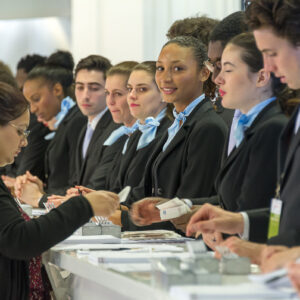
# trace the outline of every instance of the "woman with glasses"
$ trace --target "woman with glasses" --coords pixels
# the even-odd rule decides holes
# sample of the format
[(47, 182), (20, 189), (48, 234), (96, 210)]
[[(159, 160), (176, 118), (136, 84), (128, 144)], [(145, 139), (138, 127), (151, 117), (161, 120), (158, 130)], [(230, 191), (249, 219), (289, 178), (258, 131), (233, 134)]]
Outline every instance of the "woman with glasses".
[[(184, 36), (169, 40), (162, 48), (156, 64), (156, 81), (165, 102), (174, 104), (174, 121), (155, 148), (147, 164), (142, 193), (135, 195), (135, 201), (145, 197), (155, 197), (135, 203), (132, 216), (134, 221), (141, 225), (151, 225), (138, 214), (150, 204), (152, 205), (158, 202), (163, 198), (184, 197), (209, 196), (214, 194), (214, 182), (220, 166), (223, 148), (227, 131), (225, 123), (215, 112), (210, 99), (205, 95), (210, 93), (206, 90), (204, 84), (209, 77), (210, 73), (204, 64), (207, 59), (206, 48), (200, 41), (192, 37)], [(132, 228), (136, 227), (132, 223)]]
[[(85, 197), (81, 196), (72, 198), (57, 209), (45, 215), (33, 220), (23, 211), (18, 200), (13, 197), (0, 178), (0, 267), (1, 273), (0, 298), (4, 300), (18, 299), (23, 300), (50, 299), (50, 286), (42, 267), (41, 254), (70, 235), (79, 227), (86, 223), (94, 215), (102, 215), (108, 217), (118, 206), (119, 200), (117, 195), (109, 192), (99, 192), (91, 193)], [(11, 164), (22, 148), (26, 146), (28, 133), (27, 128), (29, 124), (29, 105), (20, 91), (4, 83), (0, 83), (0, 166)]]

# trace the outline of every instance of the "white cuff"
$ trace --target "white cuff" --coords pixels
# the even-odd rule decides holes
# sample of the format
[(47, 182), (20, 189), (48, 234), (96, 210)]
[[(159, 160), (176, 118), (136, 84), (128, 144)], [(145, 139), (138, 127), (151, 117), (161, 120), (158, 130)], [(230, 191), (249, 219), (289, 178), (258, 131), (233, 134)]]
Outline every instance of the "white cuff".
[(239, 237), (244, 240), (249, 240), (250, 226), (249, 216), (244, 212), (240, 212), (241, 216), (242, 215), (244, 223), (244, 229), (242, 234), (239, 234)]

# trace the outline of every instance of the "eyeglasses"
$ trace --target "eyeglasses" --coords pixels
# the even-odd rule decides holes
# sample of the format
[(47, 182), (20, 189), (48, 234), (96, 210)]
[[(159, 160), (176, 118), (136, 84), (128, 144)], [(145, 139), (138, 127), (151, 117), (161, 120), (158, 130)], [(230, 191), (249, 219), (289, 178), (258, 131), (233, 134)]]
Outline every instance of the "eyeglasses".
[(16, 129), (17, 133), (19, 136), (23, 136), (24, 139), (27, 139), (30, 133), (30, 130), (24, 130), (18, 127), (14, 124), (12, 123), (8, 123), (8, 125), (9, 125)]
[(205, 61), (204, 64), (211, 73), (215, 72), (216, 70), (220, 71), (222, 66), (221, 67), (221, 62), (222, 61), (218, 60), (215, 62), (211, 62), (209, 58), (208, 60)]

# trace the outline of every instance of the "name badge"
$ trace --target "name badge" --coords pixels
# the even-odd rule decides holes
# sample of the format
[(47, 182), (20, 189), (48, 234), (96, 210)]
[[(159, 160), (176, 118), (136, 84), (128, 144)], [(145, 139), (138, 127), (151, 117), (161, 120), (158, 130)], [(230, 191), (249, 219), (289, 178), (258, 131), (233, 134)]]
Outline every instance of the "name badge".
[(268, 233), (268, 239), (278, 235), (280, 222), (280, 218), (282, 209), (282, 200), (274, 198), (273, 197), (271, 204), (271, 209), (269, 222)]

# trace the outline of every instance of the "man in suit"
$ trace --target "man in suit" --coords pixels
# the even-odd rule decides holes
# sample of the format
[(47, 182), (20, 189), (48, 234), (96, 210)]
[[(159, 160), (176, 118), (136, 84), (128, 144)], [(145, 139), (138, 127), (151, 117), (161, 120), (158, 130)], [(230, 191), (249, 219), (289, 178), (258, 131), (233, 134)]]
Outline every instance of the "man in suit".
[[(249, 6), (246, 13), (250, 26), (253, 30), (258, 47), (263, 54), (265, 69), (272, 72), (292, 89), (300, 89), (300, 22), (299, 18), (300, 4), (297, 0), (282, 1), (254, 0)], [(300, 187), (299, 183), (300, 165), (300, 111), (298, 106), (282, 134), (279, 146), (279, 153), (278, 184), (275, 197), (281, 202), (280, 220), (278, 234), (268, 240), (268, 244), (275, 245), (295, 246), (300, 244), (300, 224), (299, 220), (300, 198)], [(239, 213), (232, 213), (206, 204), (192, 218), (187, 229), (188, 234), (199, 231), (203, 233), (216, 233), (221, 232), (231, 234), (240, 234), (247, 237), (251, 240), (253, 236), (267, 234), (269, 219), (269, 208)], [(243, 241), (235, 237), (231, 237), (225, 241), (225, 245), (240, 255), (250, 257), (257, 263), (265, 263), (274, 253), (283, 251), (284, 247), (277, 247)]]

